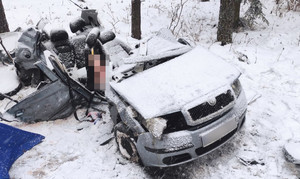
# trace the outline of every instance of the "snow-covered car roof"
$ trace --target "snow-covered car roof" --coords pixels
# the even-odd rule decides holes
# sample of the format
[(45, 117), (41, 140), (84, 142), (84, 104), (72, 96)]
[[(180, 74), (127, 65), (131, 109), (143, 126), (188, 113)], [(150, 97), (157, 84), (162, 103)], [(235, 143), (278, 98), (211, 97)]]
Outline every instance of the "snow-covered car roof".
[(178, 111), (185, 105), (221, 87), (231, 84), (235, 79), (239, 77), (240, 73), (237, 69), (226, 62), (220, 57), (214, 54), (202, 47), (199, 46), (187, 53), (164, 63), (137, 74), (118, 83), (112, 81), (111, 84), (112, 88), (117, 92), (146, 119), (163, 115)]

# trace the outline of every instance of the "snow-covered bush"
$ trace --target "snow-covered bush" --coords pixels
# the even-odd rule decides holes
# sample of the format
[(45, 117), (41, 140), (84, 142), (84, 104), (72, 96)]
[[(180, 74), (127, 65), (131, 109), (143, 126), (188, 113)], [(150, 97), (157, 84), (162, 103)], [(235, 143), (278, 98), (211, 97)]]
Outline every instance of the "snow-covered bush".
[(291, 10), (294, 11), (300, 10), (300, 0), (275, 0), (276, 4), (274, 11), (275, 11), (276, 15), (281, 16), (283, 15), (283, 13)]
[[(161, 8), (167, 10), (169, 21), (168, 27), (176, 37), (182, 37), (186, 39), (192, 43), (199, 42), (201, 37), (200, 34), (202, 34), (205, 25), (210, 25), (212, 29), (216, 27), (216, 19), (214, 19), (214, 16), (211, 12), (209, 15), (204, 12), (208, 11), (203, 9), (205, 4), (198, 0), (171, 0), (171, 6), (166, 6), (165, 2), (160, 5), (165, 7)], [(215, 40), (211, 39), (212, 43)], [(217, 10), (220, 7), (218, 6)]]

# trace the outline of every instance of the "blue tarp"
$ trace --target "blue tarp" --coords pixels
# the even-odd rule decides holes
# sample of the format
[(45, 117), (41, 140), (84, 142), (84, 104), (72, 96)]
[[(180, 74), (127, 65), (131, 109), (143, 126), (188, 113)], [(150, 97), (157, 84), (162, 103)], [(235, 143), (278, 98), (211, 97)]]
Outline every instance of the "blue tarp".
[(41, 142), (44, 138), (44, 136), (24, 131), (10, 126), (0, 123), (0, 179), (4, 179), (9, 178), (9, 174), (8, 173), (10, 168), (15, 161), (23, 154), (28, 150), (29, 150), (33, 147)]

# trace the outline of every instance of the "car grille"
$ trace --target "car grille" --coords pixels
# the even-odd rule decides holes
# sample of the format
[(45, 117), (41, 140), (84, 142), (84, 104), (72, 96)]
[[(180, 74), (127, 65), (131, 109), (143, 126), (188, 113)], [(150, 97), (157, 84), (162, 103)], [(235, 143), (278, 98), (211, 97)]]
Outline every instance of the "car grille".
[[(216, 101), (214, 105), (212, 105), (207, 102), (205, 102), (195, 107), (188, 110), (189, 113), (193, 121), (197, 121), (209, 116), (210, 115), (217, 112), (221, 110), (227, 106), (232, 102), (234, 101), (234, 97), (229, 89), (226, 93), (223, 93), (221, 94), (216, 97)], [(205, 122), (204, 120), (203, 122)]]

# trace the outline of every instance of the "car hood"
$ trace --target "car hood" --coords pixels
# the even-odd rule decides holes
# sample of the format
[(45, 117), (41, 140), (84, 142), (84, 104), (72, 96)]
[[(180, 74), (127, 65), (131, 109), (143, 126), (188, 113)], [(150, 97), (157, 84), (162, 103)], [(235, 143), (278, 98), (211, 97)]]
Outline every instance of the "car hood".
[(228, 86), (237, 78), (239, 77), (240, 73), (237, 69), (226, 62), (220, 57), (202, 47), (199, 46), (187, 53), (164, 63), (137, 74), (118, 83), (114, 82), (111, 82), (111, 87), (120, 95), (146, 119), (151, 118), (182, 110), (183, 106), (199, 98), (212, 92), (221, 87)]

